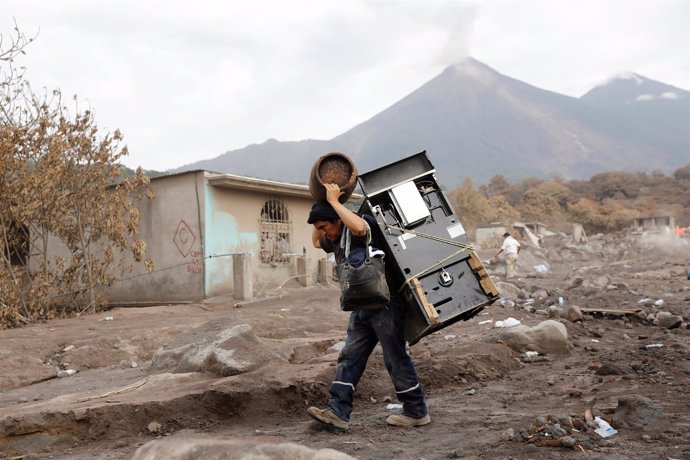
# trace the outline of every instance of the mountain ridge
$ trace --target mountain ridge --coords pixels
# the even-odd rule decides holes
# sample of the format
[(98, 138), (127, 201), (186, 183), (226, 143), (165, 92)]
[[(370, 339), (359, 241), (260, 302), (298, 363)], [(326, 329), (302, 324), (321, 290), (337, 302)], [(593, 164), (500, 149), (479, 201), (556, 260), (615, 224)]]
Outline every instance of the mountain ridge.
[(612, 79), (577, 98), (542, 89), (500, 73), (476, 59), (469, 59), (444, 69), (440, 74), (376, 115), (329, 140), (312, 139), (282, 142), (271, 139), (227, 152), (215, 158), (186, 165), (176, 170), (205, 169), (306, 184), (312, 163), (319, 155), (331, 151), (340, 151), (352, 157), (361, 173), (423, 150), (427, 151), (441, 182), (454, 187), (467, 176), (483, 183), (495, 174), (502, 174), (512, 180), (560, 174), (567, 178), (581, 179), (606, 170), (649, 171), (656, 169), (668, 171), (680, 166), (690, 158), (690, 132), (685, 127), (690, 124), (690, 92), (632, 73), (628, 79)]

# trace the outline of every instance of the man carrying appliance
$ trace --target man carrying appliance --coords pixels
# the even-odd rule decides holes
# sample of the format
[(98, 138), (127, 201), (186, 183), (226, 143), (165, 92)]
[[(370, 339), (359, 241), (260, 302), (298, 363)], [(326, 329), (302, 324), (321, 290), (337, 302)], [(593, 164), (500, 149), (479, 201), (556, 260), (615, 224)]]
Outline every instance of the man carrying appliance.
[[(330, 387), (331, 396), (325, 409), (310, 407), (307, 412), (317, 422), (348, 431), (355, 389), (365, 369), (367, 361), (377, 343), (381, 343), (385, 365), (395, 388), (397, 397), (403, 404), (403, 413), (389, 416), (386, 421), (389, 425), (407, 427), (427, 425), (430, 421), (424, 395), (413, 363), (405, 348), (404, 332), (405, 308), (398, 294), (398, 286), (391, 285), (391, 276), (386, 276), (390, 288), (390, 302), (382, 304), (373, 303), (362, 305), (350, 313), (346, 343), (339, 356), (335, 377)], [(371, 235), (370, 228), (377, 225), (374, 217), (366, 215), (362, 217), (349, 210), (338, 200), (343, 193), (337, 184), (324, 184), (326, 191), (326, 201), (320, 201), (314, 204), (309, 214), (308, 223), (313, 225), (312, 237), (313, 245), (335, 255), (336, 263), (340, 266), (346, 262), (347, 237), (350, 232), (349, 263), (352, 267), (360, 267), (368, 256), (383, 255), (382, 246), (372, 240), (373, 252), (368, 252)]]

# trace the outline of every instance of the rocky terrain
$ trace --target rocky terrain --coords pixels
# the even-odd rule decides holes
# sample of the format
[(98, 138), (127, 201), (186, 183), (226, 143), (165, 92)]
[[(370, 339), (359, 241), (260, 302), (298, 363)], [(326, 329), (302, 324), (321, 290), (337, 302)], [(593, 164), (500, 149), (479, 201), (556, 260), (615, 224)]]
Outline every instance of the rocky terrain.
[[(505, 280), (500, 262), (488, 267), (503, 297), (468, 322), (454, 324), (423, 339), (410, 349), (429, 402), (432, 424), (408, 430), (386, 426), (385, 419), (397, 403), (379, 351), (375, 351), (357, 391), (350, 432), (331, 431), (313, 422), (304, 411), (309, 405), (324, 405), (347, 323), (347, 314), (339, 311), (337, 285), (302, 288), (288, 283), (262, 301), (238, 304), (231, 298), (211, 299), (201, 304), (167, 305), (144, 308), (117, 308), (98, 315), (53, 321), (0, 332), (0, 458), (22, 459), (283, 458), (439, 459), (452, 458), (617, 458), (690, 459), (690, 281), (687, 276), (690, 259), (688, 240), (646, 238), (622, 235), (596, 235), (586, 244), (575, 244), (565, 236), (546, 238), (544, 249), (528, 248), (521, 253), (518, 278)], [(486, 261), (497, 251), (488, 248), (479, 254)]]

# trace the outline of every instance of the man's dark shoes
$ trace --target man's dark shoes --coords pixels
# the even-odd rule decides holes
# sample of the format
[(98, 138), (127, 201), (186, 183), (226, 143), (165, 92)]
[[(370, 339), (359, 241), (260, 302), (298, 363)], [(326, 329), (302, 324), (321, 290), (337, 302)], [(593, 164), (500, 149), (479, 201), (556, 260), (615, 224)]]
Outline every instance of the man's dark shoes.
[(349, 430), (349, 422), (345, 421), (334, 414), (331, 409), (320, 409), (315, 407), (311, 407), (306, 411), (312, 418), (322, 424), (332, 426), (339, 429), (344, 430)]

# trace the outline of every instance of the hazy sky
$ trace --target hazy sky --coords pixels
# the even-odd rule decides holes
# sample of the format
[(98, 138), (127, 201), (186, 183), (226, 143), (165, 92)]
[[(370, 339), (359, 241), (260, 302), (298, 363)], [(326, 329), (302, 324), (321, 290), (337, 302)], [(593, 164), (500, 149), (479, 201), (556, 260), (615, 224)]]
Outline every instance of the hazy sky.
[(273, 138), (280, 140), (330, 139), (382, 111), (440, 73), (447, 66), (469, 55), (503, 73), (544, 89), (577, 97), (614, 75), (629, 71), (690, 90), (690, 1), (360, 1), (244, 0), (208, 1), (0, 0), (0, 30), (6, 36), (16, 22), (27, 35), (39, 35), (19, 64), (28, 67), (27, 76), (34, 87), (60, 88), (66, 96), (79, 95), (81, 108), (90, 104), (102, 129), (122, 129), (131, 153), (123, 162), (130, 167), (164, 170)]

